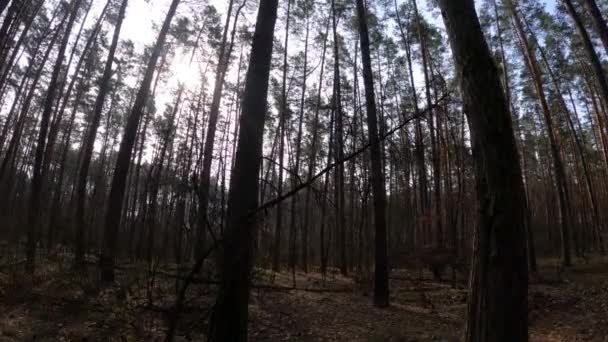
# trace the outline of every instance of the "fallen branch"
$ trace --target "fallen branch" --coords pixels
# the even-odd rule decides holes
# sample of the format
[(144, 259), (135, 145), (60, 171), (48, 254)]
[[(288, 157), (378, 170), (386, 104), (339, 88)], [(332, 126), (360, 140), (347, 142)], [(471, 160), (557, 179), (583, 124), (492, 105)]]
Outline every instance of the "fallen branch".
[[(308, 187), (318, 179), (337, 166), (346, 162), (356, 157), (364, 152), (374, 144), (372, 142), (368, 142), (357, 150), (340, 160), (334, 162), (325, 167), (325, 168), (305, 182), (295, 187), (290, 191), (263, 204), (252, 211), (249, 215), (254, 215), (261, 211), (269, 208), (293, 196), (303, 189)], [(414, 120), (424, 116), (432, 109), (440, 105), (445, 99), (449, 97), (448, 93), (429, 108), (424, 109), (417, 114), (406, 119), (397, 126), (387, 132), (378, 139), (378, 143), (383, 141), (396, 132), (401, 129)]]

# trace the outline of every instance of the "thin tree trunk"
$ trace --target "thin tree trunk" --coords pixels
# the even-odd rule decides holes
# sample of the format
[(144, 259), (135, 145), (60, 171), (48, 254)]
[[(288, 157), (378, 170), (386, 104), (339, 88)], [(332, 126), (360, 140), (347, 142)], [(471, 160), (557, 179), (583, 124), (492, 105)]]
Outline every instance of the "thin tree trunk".
[(199, 192), (199, 223), (197, 228), (196, 253), (197, 259), (204, 251), (205, 246), (204, 238), (208, 223), (208, 213), (211, 169), (213, 158), (213, 152), (219, 114), (219, 109), (221, 102), (225, 76), (229, 63), (230, 53), (227, 54), (226, 44), (230, 20), (234, 1), (230, 0), (228, 4), (228, 8), (220, 47), (219, 51), (218, 62), (216, 70), (215, 81), (207, 129), (203, 151), (203, 159)]
[(82, 148), (80, 164), (78, 168), (77, 178), (75, 188), (75, 203), (76, 205), (74, 221), (76, 234), (75, 247), (75, 266), (80, 269), (84, 264), (84, 236), (85, 226), (84, 219), (85, 215), (86, 189), (89, 167), (91, 162), (93, 149), (97, 133), (106, 96), (109, 90), (113, 62), (119, 39), (122, 23), (125, 16), (128, 0), (122, 0), (114, 30), (113, 36), (106, 61), (103, 74), (99, 84), (99, 91), (96, 98), (91, 117), (91, 122), (84, 138), (84, 142)]
[(33, 273), (35, 269), (36, 246), (38, 238), (38, 225), (41, 214), (41, 204), (45, 180), (43, 178), (46, 173), (43, 167), (47, 136), (50, 118), (57, 93), (59, 75), (63, 65), (64, 56), (68, 43), (72, 27), (75, 21), (78, 11), (83, 0), (74, 0), (71, 4), (69, 17), (55, 63), (44, 102), (43, 108), (35, 151), (34, 165), (32, 171), (32, 181), (29, 205), (27, 236), (27, 245), (26, 250), (27, 260), (26, 267), (29, 272)]
[[(327, 47), (327, 40), (330, 23), (330, 19), (328, 15), (327, 22), (323, 38), (319, 78), (314, 115), (312, 122), (312, 132), (310, 152), (308, 160), (307, 182), (310, 182), (314, 175), (314, 171), (316, 166), (319, 129), (319, 114), (322, 100), (321, 96), (322, 90), (322, 83), (325, 66), (325, 59)], [(305, 196), (304, 213), (304, 220), (302, 228), (302, 262), (304, 271), (308, 272), (308, 250), (309, 252), (308, 241), (309, 235), (308, 233), (310, 217), (310, 203), (311, 191), (310, 187), (307, 187)]]
[[(29, 36), (28, 35), (30, 29), (38, 13), (44, 4), (44, 0), (39, 0), (39, 2), (26, 22), (17, 41), (13, 47), (13, 49), (7, 61), (6, 58), (9, 54), (4, 52), (0, 54), (0, 94), (2, 94), (3, 90), (6, 86), (6, 81), (8, 78), (15, 62), (20, 51), (23, 44)], [(6, 16), (3, 20), (9, 20)], [(53, 20), (55, 14), (53, 12)]]
[[(544, 63), (553, 85), (556, 92), (556, 97), (566, 119), (569, 128), (574, 139), (574, 144), (581, 159), (585, 179), (586, 193), (589, 198), (591, 206), (592, 222), (592, 227), (594, 231), (599, 232), (600, 223), (599, 220), (599, 212), (597, 208), (597, 201), (595, 192), (592, 184), (590, 171), (583, 145), (576, 129), (573, 123), (570, 111), (566, 104), (559, 82), (550, 65), (543, 48), (539, 44), (538, 46), (541, 57)], [(605, 252), (602, 235), (598, 234), (599, 239), (598, 244), (600, 250), (603, 256)], [(532, 34), (532, 38), (536, 41), (536, 38), (531, 30)]]
[(374, 208), (375, 242), (375, 263), (374, 286), (374, 304), (379, 307), (385, 307), (389, 305), (388, 269), (386, 219), (386, 197), (384, 180), (384, 176), (382, 170), (382, 158), (378, 133), (377, 119), (375, 101), (373, 76), (371, 66), (369, 34), (367, 25), (366, 10), (364, 7), (363, 0), (357, 0), (357, 10), (359, 25), (359, 33), (361, 45), (361, 52), (365, 90), (368, 132), (369, 135), (372, 173), (371, 178)]
[(120, 224), (121, 209), (126, 189), (125, 184), (130, 165), (129, 165), (139, 123), (149, 96), (151, 82), (156, 68), (157, 62), (163, 48), (170, 25), (180, 1), (181, 0), (172, 0), (171, 4), (168, 11), (151, 55), (132, 109), (128, 117), (123, 137), (118, 153), (114, 174), (112, 181), (105, 218), (103, 244), (100, 259), (101, 280), (105, 282), (112, 282), (114, 279), (114, 266), (118, 236), (118, 228)]
[(433, 167), (433, 181), (434, 185), (433, 192), (433, 199), (429, 214), (435, 230), (437, 247), (443, 247), (443, 236), (441, 214), (441, 198), (440, 175), (440, 161), (435, 129), (435, 112), (432, 106), (430, 85), (428, 55), (426, 43), (426, 37), (424, 33), (420, 16), (417, 7), (417, 1), (413, 0), (414, 12), (420, 45), (421, 51), (422, 66), (425, 83), (425, 91), (427, 106), (429, 113), (428, 121), (431, 140), (431, 156)]
[[(572, 0), (562, 0), (567, 10), (574, 22), (581, 39), (588, 58), (593, 69), (596, 80), (600, 88), (600, 92), (604, 105), (608, 107), (608, 79), (599, 57), (595, 49), (588, 33), (581, 18), (574, 7)], [(604, 30), (601, 34), (601, 37), (604, 44), (608, 42), (603, 40), (608, 37), (605, 36), (606, 32), (606, 25), (605, 21), (603, 26)], [(606, 49), (608, 54), (608, 45), (605, 45)], [(596, 19), (593, 14), (592, 18)], [(587, 0), (585, 1), (589, 2), (592, 0)]]
[[(415, 231), (421, 232), (427, 229), (423, 216), (428, 214), (427, 211), (429, 207), (428, 198), (428, 189), (424, 146), (423, 145), (422, 128), (419, 116), (420, 112), (418, 105), (418, 97), (415, 86), (414, 71), (412, 64), (412, 54), (409, 35), (405, 31), (400, 19), (398, 6), (395, 0), (395, 7), (397, 15), (397, 22), (402, 41), (405, 47), (406, 56), (408, 67), (409, 81), (412, 92), (412, 100), (414, 108), (414, 115), (416, 116), (415, 125), (415, 155), (417, 162), (418, 169), (417, 171), (420, 185), (419, 190), (418, 212), (419, 216), (418, 223)], [(413, 247), (418, 249), (418, 234), (414, 234), (414, 242)]]
[[(289, 35), (291, 0), (287, 0), (286, 23), (285, 28), (284, 47), (282, 73), (281, 92), (281, 96), (279, 114), (278, 139), (278, 174), (277, 197), (282, 196), (283, 186), (283, 176), (285, 140), (285, 129), (287, 118), (287, 95), (287, 82), (288, 62), (287, 64)], [(273, 262), (272, 267), (273, 271), (278, 271), (280, 268), (281, 244), (281, 236), (283, 228), (283, 206), (281, 201), (276, 207), (276, 214), (275, 229), (273, 249)]]
[[(298, 179), (300, 172), (301, 147), (303, 130), (304, 113), (305, 99), (306, 99), (308, 64), (308, 47), (310, 26), (310, 22), (308, 4), (305, 4), (305, 10), (306, 29), (305, 34), (302, 76), (301, 82), (302, 82), (298, 124), (298, 130), (296, 140), (295, 165), (294, 166), (292, 175), (293, 185), (294, 189), (297, 185)], [(291, 201), (290, 232), (290, 253), (289, 264), (294, 274), (297, 261), (296, 244), (296, 212), (297, 196), (292, 196)]]
[(333, 109), (335, 112), (335, 134), (336, 150), (335, 159), (338, 164), (335, 171), (336, 212), (336, 226), (339, 236), (338, 240), (339, 264), (340, 271), (342, 275), (347, 275), (346, 252), (345, 214), (344, 211), (345, 204), (344, 183), (344, 163), (338, 161), (344, 160), (344, 144), (343, 121), (343, 115), (341, 93), (340, 63), (339, 42), (339, 37), (337, 31), (337, 15), (335, 5), (335, 0), (332, 0), (332, 21), (334, 45), (334, 71), (333, 80), (334, 84), (333, 93)]
[(527, 36), (523, 28), (522, 22), (512, 0), (507, 0), (507, 4), (512, 16), (514, 26), (520, 41), (522, 52), (525, 58), (527, 67), (533, 82), (537, 98), (541, 107), (547, 128), (547, 132), (549, 137), (553, 162), (555, 170), (555, 185), (558, 191), (561, 220), (562, 256), (562, 261), (565, 266), (571, 266), (570, 235), (571, 213), (569, 208), (570, 200), (570, 196), (566, 180), (566, 176), (565, 167), (561, 155), (561, 140), (557, 131), (552, 114), (545, 96), (542, 80), (542, 76), (534, 53), (531, 49)]

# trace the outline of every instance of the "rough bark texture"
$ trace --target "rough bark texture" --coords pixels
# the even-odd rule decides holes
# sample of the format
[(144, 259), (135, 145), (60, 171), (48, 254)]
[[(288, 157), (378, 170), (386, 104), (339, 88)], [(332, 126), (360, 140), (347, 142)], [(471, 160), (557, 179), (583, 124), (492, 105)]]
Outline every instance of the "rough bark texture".
[(476, 179), (480, 213), (475, 240), (473, 266), (470, 287), (466, 341), (528, 341), (527, 311), (527, 285), (528, 279), (525, 240), (525, 195), (510, 114), (500, 83), (499, 74), (484, 38), (475, 9), (473, 0), (440, 0), (439, 2), (452, 49), (472, 136), (476, 169)]
[(250, 61), (246, 79), (235, 162), (232, 172), (228, 201), (227, 216), (228, 220), (223, 242), (220, 260), (221, 273), (219, 289), (210, 324), (209, 341), (219, 342), (238, 341), (247, 341), (247, 330), (249, 291), (251, 283), (251, 273), (253, 262), (253, 250), (257, 227), (256, 217), (251, 213), (258, 205), (258, 179), (262, 149), (264, 125), (267, 103), (268, 82), (272, 52), (274, 30), (277, 14), (278, 0), (261, 0), (252, 44)]

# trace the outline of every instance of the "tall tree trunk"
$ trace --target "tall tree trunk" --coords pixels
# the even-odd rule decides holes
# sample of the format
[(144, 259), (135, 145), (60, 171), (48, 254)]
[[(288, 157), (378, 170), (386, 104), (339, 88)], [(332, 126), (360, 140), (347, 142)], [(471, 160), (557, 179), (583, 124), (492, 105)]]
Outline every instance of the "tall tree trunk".
[(386, 193), (382, 168), (382, 158), (378, 131), (373, 79), (370, 54), (370, 46), (366, 14), (366, 10), (362, 0), (357, 0), (357, 14), (361, 47), (361, 52), (366, 103), (368, 133), (369, 135), (371, 162), (371, 176), (374, 210), (375, 240), (375, 261), (374, 284), (374, 304), (379, 307), (385, 307), (389, 305), (388, 269), (386, 219)]
[(83, 0), (74, 0), (71, 4), (69, 17), (55, 63), (44, 102), (35, 151), (34, 163), (32, 171), (32, 183), (29, 204), (26, 253), (27, 257), (26, 267), (29, 272), (33, 273), (35, 268), (36, 245), (38, 238), (38, 223), (41, 213), (41, 199), (44, 185), (43, 175), (47, 172), (43, 171), (44, 155), (50, 118), (57, 95), (59, 75), (62, 68), (65, 53), (68, 43), (71, 31), (81, 4)]
[(394, 2), (397, 15), (397, 22), (401, 38), (405, 47), (406, 57), (408, 67), (409, 81), (412, 92), (412, 100), (414, 109), (415, 121), (415, 151), (414, 153), (416, 158), (418, 170), (417, 170), (419, 181), (418, 211), (419, 217), (417, 225), (414, 229), (414, 240), (413, 247), (418, 248), (418, 235), (416, 231), (421, 232), (427, 229), (426, 221), (421, 218), (428, 213), (429, 204), (428, 201), (428, 189), (425, 156), (425, 152), (423, 144), (422, 129), (419, 106), (418, 105), (418, 97), (415, 86), (414, 73), (410, 38), (409, 34), (404, 31), (404, 26), (401, 22), (399, 11), (396, 0)]
[[(285, 139), (285, 129), (287, 118), (287, 112), (288, 108), (287, 103), (287, 91), (288, 53), (290, 14), (292, 0), (287, 0), (286, 20), (285, 29), (284, 46), (282, 72), (281, 91), (281, 96), (279, 112), (278, 141), (278, 174), (277, 197), (282, 196), (284, 179), (283, 178)], [(281, 244), (281, 238), (283, 227), (283, 206), (281, 201), (276, 205), (276, 214), (273, 250), (273, 262), (272, 267), (273, 271), (278, 271), (280, 268)]]
[(101, 281), (110, 282), (114, 280), (114, 261), (116, 250), (122, 205), (125, 193), (125, 184), (130, 165), (130, 161), (138, 126), (148, 99), (151, 84), (158, 60), (162, 50), (173, 18), (180, 0), (172, 0), (168, 11), (146, 68), (144, 76), (128, 119), (118, 153), (108, 201), (108, 205), (105, 217), (103, 242), (100, 260)]
[(480, 203), (479, 221), (475, 238), (474, 257), (468, 308), (467, 341), (528, 341), (527, 310), (527, 272), (525, 224), (525, 197), (518, 155), (508, 106), (501, 88), (499, 76), (484, 38), (475, 9), (473, 0), (460, 1), (438, 0), (446, 27), (460, 81), (463, 98), (470, 125), (475, 158), (477, 190)]
[(433, 224), (436, 236), (436, 243), (438, 247), (442, 247), (443, 243), (443, 237), (441, 213), (441, 201), (440, 170), (441, 167), (434, 121), (435, 119), (435, 112), (432, 107), (430, 77), (429, 78), (428, 54), (426, 42), (426, 34), (423, 30), (422, 23), (417, 7), (417, 1), (413, 0), (414, 12), (420, 45), (421, 52), (422, 66), (425, 84), (425, 92), (428, 111), (428, 121), (431, 140), (431, 156), (433, 167), (433, 181), (434, 185), (433, 192), (433, 200), (429, 211), (430, 219)]
[(208, 215), (209, 197), (211, 170), (216, 133), (223, 88), (225, 75), (229, 64), (230, 53), (226, 54), (226, 44), (230, 20), (234, 1), (230, 0), (228, 4), (228, 9), (221, 44), (219, 50), (218, 63), (216, 69), (215, 81), (208, 121), (207, 132), (203, 149), (203, 155), (201, 176), (199, 192), (199, 202), (198, 225), (196, 235), (196, 253), (197, 259), (201, 254), (205, 246), (204, 238), (208, 223)]
[(0, 0), (0, 16), (3, 13), (10, 1), (11, 0)]
[[(581, 140), (572, 120), (572, 114), (567, 106), (561, 87), (556, 75), (555, 75), (544, 50), (540, 45), (538, 45), (539, 51), (556, 93), (556, 97), (564, 115), (573, 138), (575, 146), (581, 160), (581, 162), (585, 179), (586, 193), (590, 201), (592, 221), (592, 229), (596, 232), (599, 239), (598, 244), (601, 253), (604, 255), (605, 251), (602, 236), (599, 232), (600, 227), (599, 216), (599, 212), (597, 208), (597, 198), (592, 184), (591, 175), (585, 152)], [(536, 37), (532, 31), (530, 31), (534, 40), (536, 41)], [(529, 28), (526, 22), (526, 26)]]
[[(524, 142), (520, 141), (519, 147), (521, 150), (520, 156), (522, 161), (522, 173), (524, 180), (524, 186), (526, 198), (525, 214), (526, 224), (527, 241), (529, 268), (531, 272), (537, 272), (537, 266), (533, 228), (531, 224), (532, 215), (530, 205), (531, 201), (529, 193), (529, 184), (526, 172), (526, 156)], [(515, 121), (515, 128), (516, 136), (519, 136), (520, 127), (514, 114), (509, 77), (509, 70), (504, 47), (504, 42), (502, 36), (502, 29), (500, 22), (497, 0), (493, 0), (493, 8), (495, 17), (495, 21), (500, 50), (503, 87), (508, 108), (512, 117)], [(516, 145), (518, 140), (516, 139)]]
[[(29, 113), (30, 106), (40, 79), (44, 70), (44, 67), (56, 42), (60, 35), (61, 29), (68, 17), (66, 14), (56, 28), (37, 69), (29, 88), (23, 101), (19, 116), (15, 125), (11, 139), (0, 168), (0, 180), (11, 184), (10, 177), (6, 178), (8, 175), (8, 168), (14, 159), (21, 139), (22, 130)], [(29, 72), (36, 62), (32, 60), (29, 65), (27, 71)], [(38, 45), (35, 50), (37, 52), (41, 45)]]
[[(304, 109), (307, 89), (308, 59), (308, 55), (310, 24), (309, 4), (305, 3), (304, 16), (305, 14), (306, 27), (304, 45), (303, 65), (301, 82), (302, 82), (300, 103), (298, 123), (298, 128), (296, 140), (296, 144), (295, 161), (292, 174), (293, 183), (291, 187), (295, 188), (297, 186), (300, 172), (300, 163), (301, 156), (304, 115)], [(296, 243), (296, 212), (297, 196), (293, 195), (291, 199), (290, 233), (290, 251), (289, 264), (294, 274), (297, 262)]]
[[(593, 69), (595, 78), (600, 88), (600, 92), (604, 105), (608, 107), (608, 79), (604, 70), (600, 59), (594, 47), (590, 37), (579, 14), (574, 7), (572, 0), (562, 0), (567, 10), (574, 22), (583, 44), (585, 51)], [(604, 44), (608, 43), (604, 40), (605, 36), (603, 35), (607, 32), (603, 31), (601, 36)], [(606, 24), (604, 23), (604, 29), (606, 29)], [(608, 54), (608, 44), (606, 47)], [(592, 15), (592, 19), (596, 16)], [(588, 2), (592, 0), (587, 0)]]
[(336, 226), (339, 236), (338, 240), (339, 246), (338, 250), (339, 254), (339, 267), (342, 275), (347, 275), (346, 252), (345, 214), (344, 211), (345, 204), (344, 183), (344, 163), (341, 162), (344, 158), (343, 108), (342, 110), (340, 67), (339, 38), (337, 31), (337, 24), (338, 14), (336, 13), (335, 0), (332, 0), (332, 21), (334, 45), (334, 67), (332, 105), (335, 112), (335, 135), (336, 149), (335, 160), (338, 164), (335, 170), (335, 185), (336, 198)]
[[(319, 116), (322, 99), (321, 95), (322, 91), (322, 83), (325, 67), (325, 60), (327, 48), (327, 40), (330, 23), (329, 15), (323, 37), (320, 71), (319, 72), (319, 77), (314, 114), (312, 122), (312, 132), (310, 152), (308, 158), (307, 182), (310, 182), (314, 174), (317, 158), (317, 150), (319, 130)], [(307, 272), (308, 268), (308, 250), (309, 252), (308, 242), (309, 234), (308, 234), (310, 215), (311, 189), (307, 186), (305, 195), (304, 214), (304, 220), (302, 228), (302, 263), (304, 271)]]
[(84, 264), (84, 241), (85, 219), (86, 187), (89, 168), (90, 166), (94, 144), (100, 122), (105, 99), (109, 90), (113, 62), (119, 39), (122, 23), (125, 16), (128, 0), (122, 0), (114, 30), (113, 36), (106, 61), (103, 74), (99, 84), (99, 91), (96, 98), (91, 117), (91, 122), (84, 138), (84, 142), (82, 146), (80, 163), (78, 170), (75, 188), (75, 203), (76, 205), (74, 221), (76, 234), (75, 249), (75, 266), (80, 269)]
[[(59, 167), (56, 173), (58, 178), (56, 187), (51, 204), (52, 208), (50, 214), (47, 239), (47, 246), (49, 253), (53, 247), (54, 236), (56, 229), (59, 225), (59, 219), (62, 215), (62, 201), (63, 185), (67, 159), (70, 149), (70, 144), (75, 118), (80, 103), (79, 99), (82, 97), (85, 90), (83, 83), (90, 78), (90, 66), (86, 72), (82, 77), (79, 82), (78, 88), (70, 117), (68, 121), (68, 126), (65, 131), (63, 141), (63, 148), (59, 162)], [(73, 77), (77, 78), (76, 73)]]
[(145, 229), (148, 234), (146, 254), (146, 259), (149, 265), (152, 265), (155, 243), (159, 191), (162, 174), (165, 164), (165, 160), (169, 159), (167, 163), (167, 168), (170, 167), (170, 158), (167, 157), (169, 147), (172, 143), (174, 133), (177, 129), (176, 117), (181, 103), (184, 87), (180, 85), (176, 97), (172, 112), (168, 120), (165, 134), (162, 138), (162, 144), (156, 159), (158, 161), (151, 166), (149, 176), (148, 196), (148, 208), (145, 223)]
[(605, 19), (604, 19), (600, 10), (595, 0), (583, 0), (583, 2), (591, 16), (591, 20), (593, 25), (599, 36), (603, 44), (607, 54), (608, 54), (608, 26)]
[[(33, 10), (31, 14), (27, 20), (26, 20), (24, 28), (23, 28), (17, 41), (13, 47), (10, 56), (9, 56), (7, 51), (0, 50), (0, 72), (0, 94), (2, 94), (4, 89), (6, 85), (6, 81), (10, 73), (15, 61), (18, 61), (17, 57), (21, 48), (21, 47), (28, 37), (28, 33), (31, 27), (34, 22), (37, 15), (44, 4), (44, 0), (39, 0), (39, 2)], [(6, 16), (3, 20), (9, 20)], [(9, 60), (6, 60), (7, 55)], [(55, 12), (53, 16), (54, 19)]]
[(8, 8), (6, 14), (0, 27), (0, 56), (5, 57), (10, 49), (9, 42), (13, 39), (13, 35), (10, 33), (11, 29), (18, 28), (21, 19), (20, 17), (23, 13), (28, 4), (24, 1), (20, 1), (14, 0)]
[(506, 2), (512, 17), (514, 26), (521, 44), (520, 44), (530, 76), (534, 84), (536, 95), (540, 105), (547, 128), (547, 133), (549, 137), (552, 157), (555, 170), (555, 186), (557, 187), (561, 219), (562, 261), (565, 266), (571, 266), (570, 235), (571, 215), (570, 206), (570, 196), (566, 178), (565, 166), (562, 159), (561, 152), (561, 140), (545, 95), (543, 85), (541, 72), (534, 53), (531, 48), (528, 38), (524, 30), (523, 25), (516, 8), (512, 0), (507, 0)]
[(260, 0), (260, 6), (257, 17), (245, 87), (240, 125), (239, 139), (237, 145), (235, 165), (232, 171), (227, 210), (228, 223), (221, 248), (220, 269), (220, 282), (217, 298), (213, 309), (208, 336), (210, 342), (235, 341), (247, 341), (248, 304), (253, 262), (253, 246), (257, 228), (257, 219), (253, 211), (258, 207), (258, 177), (262, 152), (264, 125), (267, 103), (267, 96), (274, 31), (277, 13), (278, 0)]

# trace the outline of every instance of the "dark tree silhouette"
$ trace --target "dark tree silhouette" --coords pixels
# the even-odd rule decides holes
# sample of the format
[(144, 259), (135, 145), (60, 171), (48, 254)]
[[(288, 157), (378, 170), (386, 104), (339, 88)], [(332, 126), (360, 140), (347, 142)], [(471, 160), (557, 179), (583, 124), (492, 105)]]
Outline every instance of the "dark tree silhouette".
[(471, 130), (475, 162), (477, 193), (480, 202), (479, 221), (476, 233), (471, 280), (471, 292), (468, 307), (467, 341), (528, 341), (527, 309), (527, 297), (528, 275), (527, 271), (525, 223), (525, 196), (510, 114), (500, 83), (499, 74), (483, 36), (475, 9), (473, 0), (456, 1), (440, 0), (439, 4), (447, 30), (462, 91), (465, 109)]

